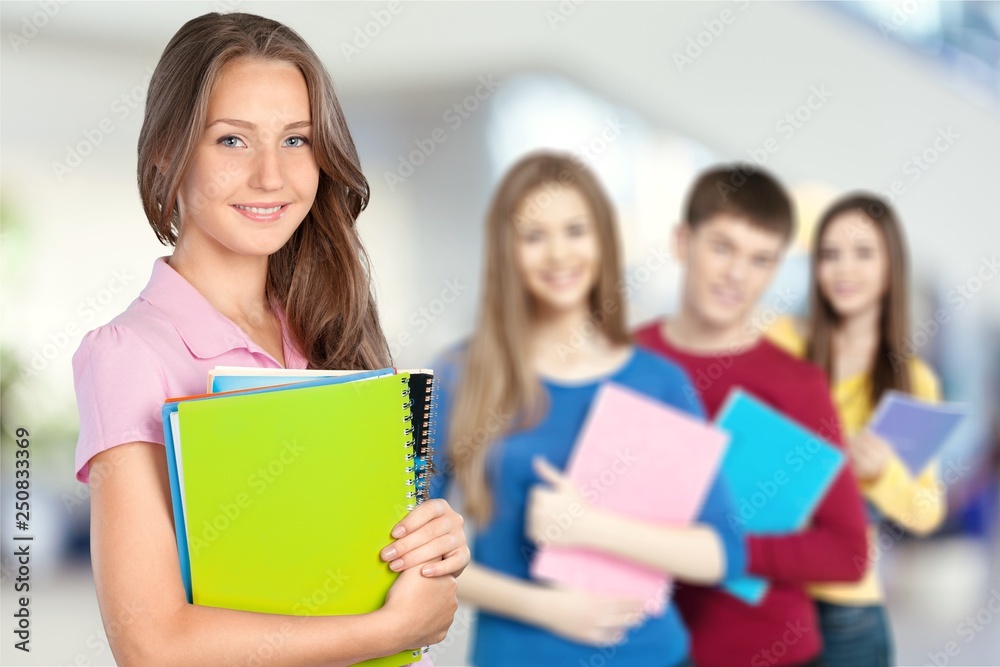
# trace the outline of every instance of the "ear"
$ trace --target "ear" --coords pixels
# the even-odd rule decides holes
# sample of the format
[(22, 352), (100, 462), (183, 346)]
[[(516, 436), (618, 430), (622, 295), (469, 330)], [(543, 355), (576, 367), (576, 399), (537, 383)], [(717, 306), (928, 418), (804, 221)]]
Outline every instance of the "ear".
[(676, 258), (682, 266), (687, 264), (689, 252), (689, 246), (693, 231), (688, 223), (681, 221), (676, 224), (673, 231), (674, 249)]

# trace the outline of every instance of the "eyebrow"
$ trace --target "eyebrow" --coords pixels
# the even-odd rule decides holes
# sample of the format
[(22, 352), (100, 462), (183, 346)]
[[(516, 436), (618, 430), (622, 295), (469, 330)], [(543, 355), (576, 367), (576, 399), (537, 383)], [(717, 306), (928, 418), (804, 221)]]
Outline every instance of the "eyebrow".
[[(257, 125), (251, 122), (237, 119), (222, 118), (211, 122), (206, 127), (206, 129), (218, 124), (228, 124), (233, 125), (251, 130), (257, 130)], [(288, 124), (283, 128), (286, 130), (312, 126), (310, 120), (304, 120)]]

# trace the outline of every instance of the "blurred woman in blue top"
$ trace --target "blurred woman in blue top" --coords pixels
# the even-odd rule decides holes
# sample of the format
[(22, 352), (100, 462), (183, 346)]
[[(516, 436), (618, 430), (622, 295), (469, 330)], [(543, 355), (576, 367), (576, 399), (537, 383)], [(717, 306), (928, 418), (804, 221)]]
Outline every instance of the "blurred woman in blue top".
[[(477, 667), (590, 666), (670, 667), (687, 664), (688, 634), (672, 604), (657, 615), (647, 601), (607, 597), (531, 581), (529, 568), (535, 552), (533, 537), (559, 535), (552, 544), (583, 547), (616, 555), (704, 586), (741, 573), (745, 565), (743, 538), (725, 523), (732, 506), (724, 486), (718, 480), (710, 491), (696, 525), (674, 528), (644, 523), (595, 508), (561, 475), (599, 384), (608, 379), (698, 416), (704, 413), (686, 375), (676, 365), (633, 347), (627, 332), (621, 293), (619, 246), (613, 208), (594, 175), (570, 157), (542, 152), (522, 159), (503, 178), (488, 213), (482, 306), (471, 340), (436, 364), (439, 382), (435, 464), (438, 471), (431, 495), (444, 496), (454, 481), (461, 504), (477, 529), (472, 562), (461, 579), (459, 597), (479, 610), (472, 660)], [(574, 502), (585, 508), (570, 524), (557, 527), (557, 518)]]

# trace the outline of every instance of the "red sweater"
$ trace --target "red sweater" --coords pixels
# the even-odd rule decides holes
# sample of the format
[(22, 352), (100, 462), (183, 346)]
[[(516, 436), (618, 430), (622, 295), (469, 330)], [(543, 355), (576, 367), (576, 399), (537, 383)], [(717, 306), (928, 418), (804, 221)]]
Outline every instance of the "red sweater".
[[(810, 526), (796, 534), (747, 536), (748, 573), (768, 578), (772, 587), (759, 605), (750, 606), (719, 589), (685, 585), (678, 588), (675, 600), (691, 633), (693, 661), (701, 667), (796, 665), (817, 657), (823, 644), (813, 604), (805, 589), (805, 583), (827, 581), (857, 581), (863, 574), (855, 562), (867, 562), (865, 517), (857, 484), (849, 467), (844, 468), (816, 509)], [(791, 356), (764, 339), (744, 352), (701, 355), (681, 351), (663, 338), (658, 321), (643, 326), (635, 332), (636, 343), (674, 361), (686, 370), (701, 396), (708, 415), (713, 418), (731, 388), (739, 386), (836, 446), (843, 447), (838, 419), (823, 371), (814, 366)]]

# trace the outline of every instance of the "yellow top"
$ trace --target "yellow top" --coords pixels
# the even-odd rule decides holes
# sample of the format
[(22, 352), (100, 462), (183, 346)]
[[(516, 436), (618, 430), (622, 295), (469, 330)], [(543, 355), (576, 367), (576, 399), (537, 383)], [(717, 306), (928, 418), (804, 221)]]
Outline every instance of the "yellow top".
[[(939, 480), (939, 465), (933, 460), (918, 477), (914, 478), (899, 458), (891, 455), (879, 478), (871, 482), (859, 482), (862, 493), (884, 515), (917, 535), (926, 535), (938, 527), (945, 517), (945, 501), (944, 486)], [(809, 588), (814, 598), (838, 604), (864, 605), (881, 603), (883, 596), (877, 573), (877, 563), (882, 553), (892, 548), (898, 541), (888, 534), (879, 541), (876, 526), (869, 526), (868, 534), (869, 542), (868, 567), (862, 581), (852, 583), (817, 584)], [(866, 426), (874, 409), (870, 399), (868, 374), (859, 374), (834, 383), (831, 392), (841, 423), (845, 439), (852, 437)], [(941, 399), (938, 380), (931, 369), (918, 357), (909, 360), (911, 395), (935, 403)], [(766, 333), (768, 339), (792, 354), (801, 357), (805, 354), (805, 340), (790, 317), (782, 317)]]

